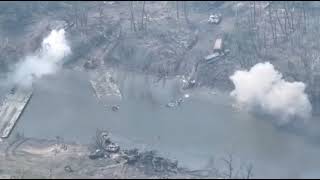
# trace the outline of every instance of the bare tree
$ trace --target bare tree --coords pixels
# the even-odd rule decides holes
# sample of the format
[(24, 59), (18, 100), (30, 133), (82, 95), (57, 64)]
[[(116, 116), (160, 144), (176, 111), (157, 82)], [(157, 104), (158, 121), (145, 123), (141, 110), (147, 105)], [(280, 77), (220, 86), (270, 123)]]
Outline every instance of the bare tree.
[(141, 18), (140, 30), (143, 30), (145, 27), (144, 23), (145, 13), (145, 2), (147, 1), (143, 1), (142, 9)]
[(179, 20), (179, 1), (176, 1), (176, 10), (177, 16), (177, 20)]
[(302, 9), (303, 13), (304, 25), (304, 30), (303, 28), (305, 34), (307, 31), (307, 22), (306, 7), (306, 2), (302, 2)]
[(189, 21), (188, 14), (187, 1), (184, 1), (182, 2), (183, 4), (184, 16), (187, 24), (191, 23)]
[(253, 24), (255, 27), (256, 23), (256, 3), (257, 2), (253, 1)]
[(227, 158), (223, 158), (222, 160), (226, 163), (227, 167), (227, 172), (223, 173), (226, 177), (230, 179), (233, 178), (234, 167), (233, 166), (233, 157), (231, 153), (228, 153)]
[(131, 24), (131, 31), (132, 29), (135, 33), (136, 31), (136, 25), (134, 15), (134, 10), (133, 1), (130, 1), (130, 5), (131, 19), (130, 18)]
[(103, 6), (103, 3), (99, 2), (98, 5), (99, 19), (100, 24), (104, 23), (103, 22), (104, 12)]
[(232, 179), (234, 178), (249, 179), (253, 177), (253, 166), (250, 162), (250, 164), (241, 163), (240, 161), (240, 166), (237, 168), (235, 168), (235, 164), (233, 155), (231, 154), (233, 153), (228, 153), (226, 158), (222, 158), (222, 160), (225, 164), (226, 166), (226, 170), (222, 172), (217, 171), (217, 174), (223, 178)]
[(248, 179), (252, 178), (253, 174), (253, 166), (254, 165), (250, 164), (246, 166), (246, 170), (245, 173), (246, 173), (244, 178), (247, 179)]
[(282, 33), (286, 35), (286, 33), (280, 18), (279, 15), (278, 10), (275, 10), (276, 14), (276, 17), (279, 24), (280, 28), (282, 32)]

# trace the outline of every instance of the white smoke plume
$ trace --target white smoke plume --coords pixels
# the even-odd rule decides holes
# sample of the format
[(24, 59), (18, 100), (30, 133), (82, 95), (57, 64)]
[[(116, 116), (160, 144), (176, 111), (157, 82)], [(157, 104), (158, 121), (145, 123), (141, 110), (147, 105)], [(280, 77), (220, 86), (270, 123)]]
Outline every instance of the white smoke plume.
[(271, 115), (275, 118), (278, 125), (283, 125), (288, 123), (292, 120), (302, 120), (302, 122), (309, 118), (312, 108), (308, 98), (304, 91), (306, 85), (302, 82), (288, 82), (284, 80), (281, 73), (276, 70), (273, 65), (268, 62), (263, 63), (259, 63), (255, 65), (248, 71), (236, 71), (230, 78), (236, 88), (229, 94), (235, 98), (236, 102), (240, 104), (243, 107), (249, 110), (258, 110), (263, 113)]
[(52, 74), (58, 71), (62, 64), (62, 60), (63, 60), (65, 56), (71, 54), (71, 49), (69, 46), (65, 37), (65, 32), (63, 28), (59, 30), (52, 30), (50, 34), (45, 38), (44, 38), (42, 42), (41, 47), (37, 52), (31, 55), (25, 57), (23, 60), (16, 64), (12, 73), (9, 77), (11, 82), (24, 86), (28, 86), (32, 85), (33, 81), (38, 78), (40, 78), (44, 75)]

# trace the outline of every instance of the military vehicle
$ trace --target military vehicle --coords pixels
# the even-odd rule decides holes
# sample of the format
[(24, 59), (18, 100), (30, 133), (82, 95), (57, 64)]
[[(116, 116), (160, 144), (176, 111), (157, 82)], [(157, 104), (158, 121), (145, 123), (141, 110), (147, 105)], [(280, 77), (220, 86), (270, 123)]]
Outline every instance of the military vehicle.
[(208, 23), (211, 24), (219, 24), (221, 21), (222, 17), (221, 13), (215, 13), (217, 14), (212, 14), (209, 16)]

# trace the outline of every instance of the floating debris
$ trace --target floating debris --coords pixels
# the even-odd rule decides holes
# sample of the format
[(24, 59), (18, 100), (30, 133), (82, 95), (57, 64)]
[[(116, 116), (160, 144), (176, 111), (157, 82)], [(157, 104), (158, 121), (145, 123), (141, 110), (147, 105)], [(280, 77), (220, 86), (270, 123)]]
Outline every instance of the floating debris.
[(66, 165), (64, 168), (65, 171), (69, 173), (74, 172), (74, 171), (71, 167), (70, 165)]
[(114, 105), (113, 107), (112, 105), (112, 111), (116, 112), (117, 111), (118, 111), (120, 107), (118, 105)]
[[(101, 137), (103, 140), (103, 147), (99, 146), (94, 152), (89, 155), (89, 158), (93, 160), (99, 159), (108, 158), (117, 162), (118, 163), (122, 162), (131, 166), (135, 166), (146, 174), (151, 174), (153, 175), (157, 173), (165, 174), (174, 173), (178, 173), (178, 161), (172, 161), (166, 158), (157, 155), (156, 151), (145, 151), (141, 152), (136, 148), (128, 150), (120, 150), (119, 146), (111, 141), (107, 132), (103, 131), (96, 137)], [(100, 142), (100, 138), (97, 142)]]
[(179, 100), (172, 101), (166, 104), (166, 107), (171, 108), (176, 107), (180, 105), (182, 105), (180, 104), (184, 101), (183, 100), (182, 98), (177, 99)]

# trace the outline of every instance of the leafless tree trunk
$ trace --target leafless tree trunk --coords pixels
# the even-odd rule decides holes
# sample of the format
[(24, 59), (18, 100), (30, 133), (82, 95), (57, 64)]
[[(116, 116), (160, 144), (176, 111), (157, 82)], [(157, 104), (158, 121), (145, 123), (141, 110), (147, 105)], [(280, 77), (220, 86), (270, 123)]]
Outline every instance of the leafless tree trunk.
[(179, 1), (176, 1), (176, 10), (177, 16), (177, 20), (179, 20)]
[(276, 41), (276, 34), (274, 25), (272, 15), (272, 11), (270, 6), (269, 5), (268, 10), (269, 22), (271, 30), (273, 42), (274, 44), (278, 43)]
[[(265, 52), (266, 51), (267, 45), (267, 39), (266, 34), (266, 30), (263, 30), (263, 40), (264, 44), (263, 42), (264, 48)], [(267, 24), (265, 20), (264, 23), (265, 21), (264, 26), (264, 27), (268, 27), (267, 26), (266, 24)], [(273, 32), (272, 31), (272, 33), (273, 33)]]
[(281, 22), (278, 12), (278, 10), (276, 10), (276, 14), (277, 20), (280, 26), (281, 30), (284, 35), (286, 35), (286, 33), (282, 23)]
[(132, 29), (135, 33), (136, 32), (136, 28), (134, 14), (133, 1), (131, 1), (130, 4), (131, 19), (131, 31)]
[(184, 16), (187, 24), (191, 23), (189, 21), (188, 14), (187, 5), (187, 1), (183, 1), (183, 2)]
[[(222, 158), (222, 160), (226, 165), (226, 171), (219, 172), (219, 170), (217, 170), (217, 174), (221, 174), (219, 175), (223, 177), (221, 178), (232, 179), (236, 178), (235, 179), (239, 178), (244, 179), (249, 179), (253, 177), (253, 166), (250, 162), (250, 164), (245, 164), (240, 162), (240, 166), (239, 168), (235, 168), (234, 166), (235, 163), (233, 159), (233, 155), (230, 153), (229, 152), (226, 158)], [(243, 169), (244, 168), (246, 169)]]
[(257, 25), (256, 24), (256, 3), (257, 2), (253, 1), (253, 26)]
[(144, 25), (145, 11), (145, 1), (143, 1), (142, 13), (141, 18), (140, 30), (143, 30), (145, 26)]
[(249, 29), (252, 29), (253, 25), (253, 11), (251, 6), (251, 2), (250, 1), (249, 14), (248, 21)]
[(99, 2), (98, 12), (99, 10), (99, 21), (101, 25), (103, 23), (103, 19), (104, 13), (103, 8), (102, 4), (103, 6), (102, 2), (101, 5)]
[(284, 27), (285, 35), (287, 38), (288, 32), (287, 30), (289, 25), (288, 24), (288, 20), (287, 16), (288, 18), (287, 8), (286, 4), (287, 4), (284, 0), (283, 4), (284, 14)]
[(246, 169), (246, 174), (245, 179), (250, 179), (253, 175), (253, 171), (252, 173), (253, 168), (252, 164), (251, 164), (247, 166)]
[(302, 2), (303, 17), (304, 21), (304, 33), (308, 32), (307, 31), (307, 21), (306, 10), (305, 5), (306, 7), (306, 2)]
[(290, 11), (288, 12), (290, 12), (291, 26), (291, 31), (294, 32), (295, 31), (294, 20), (294, 11), (293, 6), (294, 8), (293, 4), (294, 6), (294, 2), (291, 2)]
[(227, 172), (225, 174), (227, 178), (231, 179), (233, 176), (234, 167), (233, 166), (233, 157), (231, 153), (229, 153), (227, 158), (223, 158), (222, 160), (226, 163), (227, 167)]

